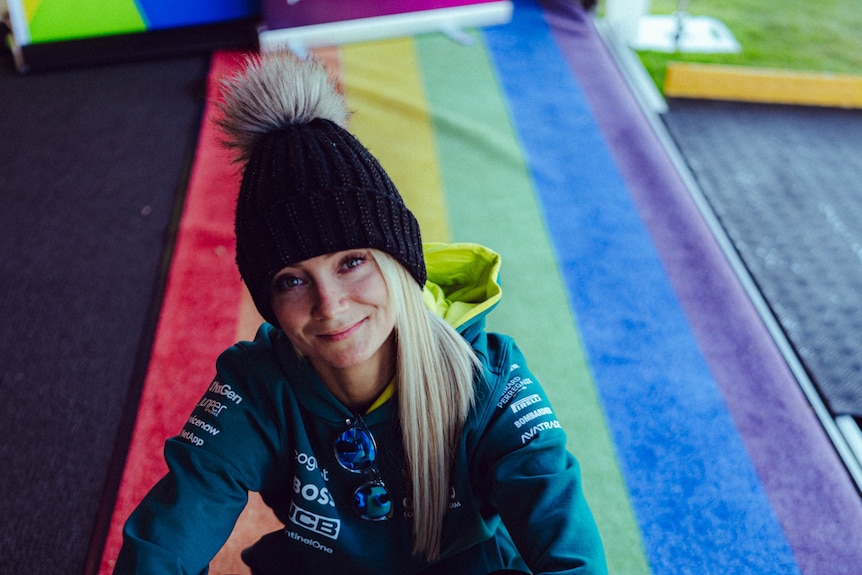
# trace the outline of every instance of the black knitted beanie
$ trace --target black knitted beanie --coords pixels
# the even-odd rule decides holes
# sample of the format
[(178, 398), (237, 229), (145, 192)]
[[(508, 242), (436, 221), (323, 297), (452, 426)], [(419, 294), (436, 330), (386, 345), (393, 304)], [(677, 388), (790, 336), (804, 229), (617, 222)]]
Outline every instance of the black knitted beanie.
[(237, 160), (245, 163), (237, 205), (235, 226), (238, 269), (262, 317), (269, 322), (278, 325), (271, 307), (271, 283), (276, 273), (286, 266), (332, 252), (361, 248), (376, 248), (391, 255), (402, 264), (422, 287), (426, 276), (419, 225), (381, 165), (359, 141), (345, 129), (348, 114), (343, 98), (320, 62), (283, 53), (249, 59), (243, 71), (222, 83), (222, 118), (217, 122), (227, 137), (224, 144), (237, 151)]

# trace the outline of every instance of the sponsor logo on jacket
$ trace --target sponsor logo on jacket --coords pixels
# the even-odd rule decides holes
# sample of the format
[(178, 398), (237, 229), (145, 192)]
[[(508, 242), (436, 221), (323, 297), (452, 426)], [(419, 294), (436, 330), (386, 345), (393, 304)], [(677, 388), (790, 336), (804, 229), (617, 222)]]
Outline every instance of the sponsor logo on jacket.
[(512, 404), (510, 407), (513, 413), (517, 413), (522, 410), (526, 408), (542, 401), (541, 396), (537, 394), (532, 394), (532, 395), (514, 402)]
[(519, 393), (528, 386), (533, 383), (532, 379), (518, 375), (515, 375), (508, 381), (501, 397), (497, 404), (498, 408), (502, 409)]
[(541, 422), (531, 427), (529, 430), (522, 433), (521, 438), (522, 444), (525, 444), (537, 436), (540, 432), (552, 429), (561, 429), (561, 423), (555, 419), (550, 421)]
[(314, 513), (297, 505), (296, 502), (291, 502), (289, 515), (290, 521), (296, 525), (322, 536), (337, 540), (339, 535), (341, 524), (341, 520)]

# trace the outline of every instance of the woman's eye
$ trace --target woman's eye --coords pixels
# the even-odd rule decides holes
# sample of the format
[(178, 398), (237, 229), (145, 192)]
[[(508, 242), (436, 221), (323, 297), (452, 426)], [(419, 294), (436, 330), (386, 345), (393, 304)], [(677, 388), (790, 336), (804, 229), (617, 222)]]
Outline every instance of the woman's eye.
[(294, 276), (285, 275), (276, 278), (273, 284), (274, 290), (275, 292), (280, 293), (288, 291), (302, 285), (302, 280)]
[(344, 267), (350, 270), (358, 267), (364, 263), (368, 258), (366, 256), (358, 255), (350, 256), (344, 260)]

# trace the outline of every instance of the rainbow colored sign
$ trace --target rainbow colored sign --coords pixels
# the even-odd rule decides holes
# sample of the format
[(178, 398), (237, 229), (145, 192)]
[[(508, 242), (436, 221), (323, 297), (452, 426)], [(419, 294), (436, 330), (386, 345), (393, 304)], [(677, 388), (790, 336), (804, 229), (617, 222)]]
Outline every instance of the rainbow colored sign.
[(260, 11), (258, 0), (25, 0), (9, 0), (8, 4), (16, 40), (19, 45), (34, 44), (142, 32), (153, 30), (209, 24), (254, 16)]

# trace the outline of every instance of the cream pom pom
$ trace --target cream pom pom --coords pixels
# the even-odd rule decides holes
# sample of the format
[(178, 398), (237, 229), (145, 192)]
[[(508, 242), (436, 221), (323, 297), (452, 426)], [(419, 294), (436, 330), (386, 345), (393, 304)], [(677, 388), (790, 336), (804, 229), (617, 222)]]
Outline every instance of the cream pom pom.
[(289, 52), (281, 52), (249, 57), (246, 61), (244, 69), (221, 81), (221, 101), (218, 105), (223, 115), (216, 122), (226, 136), (222, 143), (236, 152), (235, 161), (244, 163), (248, 160), (257, 141), (265, 135), (292, 124), (304, 124), (318, 118), (330, 120), (346, 130), (349, 117), (349, 113), (343, 96), (321, 61), (313, 57), (302, 59)]

